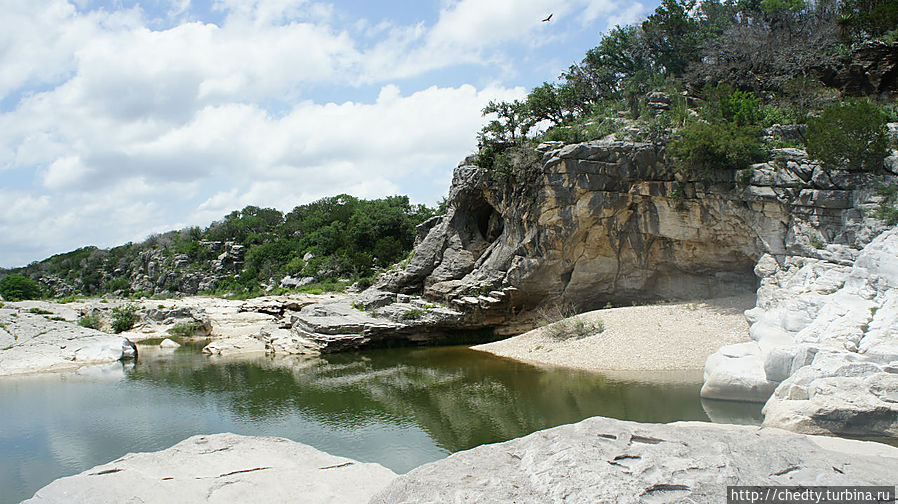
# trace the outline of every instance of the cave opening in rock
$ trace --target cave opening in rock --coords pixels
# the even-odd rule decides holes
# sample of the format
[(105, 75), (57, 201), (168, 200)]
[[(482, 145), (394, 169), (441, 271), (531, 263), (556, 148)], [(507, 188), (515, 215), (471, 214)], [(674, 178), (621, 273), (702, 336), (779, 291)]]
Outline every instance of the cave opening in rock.
[(491, 243), (497, 239), (502, 233), (504, 229), (504, 221), (501, 216), (492, 206), (484, 201), (473, 210), (472, 215), (478, 231), (485, 241)]

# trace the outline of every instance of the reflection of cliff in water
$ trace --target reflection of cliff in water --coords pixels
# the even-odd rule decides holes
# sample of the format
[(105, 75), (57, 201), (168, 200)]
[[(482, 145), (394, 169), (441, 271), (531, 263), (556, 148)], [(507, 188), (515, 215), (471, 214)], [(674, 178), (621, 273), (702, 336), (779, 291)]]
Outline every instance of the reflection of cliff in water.
[(188, 389), (201, 394), (219, 394), (225, 396), (225, 404), (241, 416), (262, 419), (283, 416), (297, 410), (317, 421), (338, 428), (357, 428), (373, 421), (417, 425), (426, 430), (440, 447), (454, 451), (521, 436), (544, 428), (577, 421), (596, 415), (647, 422), (666, 422), (680, 420), (708, 420), (698, 395), (700, 383), (654, 385), (612, 381), (594, 373), (536, 367), (461, 348), (398, 349), (308, 358), (253, 359), (240, 362), (207, 360), (203, 357), (185, 354), (139, 362), (129, 377)]

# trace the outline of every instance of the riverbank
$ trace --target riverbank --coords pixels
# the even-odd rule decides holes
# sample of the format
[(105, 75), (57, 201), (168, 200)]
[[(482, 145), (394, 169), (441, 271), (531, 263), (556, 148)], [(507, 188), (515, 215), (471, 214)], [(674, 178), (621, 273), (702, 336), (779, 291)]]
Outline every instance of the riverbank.
[[(749, 341), (749, 326), (742, 312), (755, 306), (755, 295), (744, 295), (687, 303), (676, 303), (613, 308), (589, 312), (504, 340), (471, 347), (477, 350), (530, 363), (568, 367), (593, 371), (623, 372), (636, 376), (638, 371), (657, 371), (676, 372), (702, 369), (708, 356), (717, 351), (721, 346)], [(565, 332), (563, 325), (572, 326), (581, 320), (584, 327), (602, 327), (601, 331), (582, 336)]]

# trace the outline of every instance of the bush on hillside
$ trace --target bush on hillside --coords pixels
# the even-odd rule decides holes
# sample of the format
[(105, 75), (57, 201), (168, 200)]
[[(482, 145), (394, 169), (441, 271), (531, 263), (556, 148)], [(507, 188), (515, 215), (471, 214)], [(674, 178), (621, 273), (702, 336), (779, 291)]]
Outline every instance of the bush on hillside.
[(103, 323), (99, 312), (95, 312), (82, 316), (79, 320), (78, 324), (79, 326), (98, 330), (102, 330)]
[(112, 329), (116, 334), (132, 329), (136, 322), (136, 312), (139, 307), (129, 304), (119, 307), (113, 308), (113, 314)]
[(887, 117), (881, 108), (867, 100), (852, 101), (835, 103), (825, 108), (821, 116), (808, 120), (807, 151), (810, 156), (822, 162), (829, 168), (840, 168), (852, 171), (880, 171), (888, 149), (888, 140)]
[(700, 121), (695, 121), (680, 129), (678, 137), (670, 143), (669, 150), (676, 160), (681, 169), (693, 174), (706, 176), (717, 170), (741, 170), (762, 159), (765, 155), (760, 135), (760, 129), (752, 125), (740, 125), (734, 122), (721, 122), (711, 123)]
[(6, 301), (17, 301), (34, 299), (38, 299), (42, 293), (39, 284), (24, 275), (18, 274), (13, 274), (0, 279), (0, 294)]

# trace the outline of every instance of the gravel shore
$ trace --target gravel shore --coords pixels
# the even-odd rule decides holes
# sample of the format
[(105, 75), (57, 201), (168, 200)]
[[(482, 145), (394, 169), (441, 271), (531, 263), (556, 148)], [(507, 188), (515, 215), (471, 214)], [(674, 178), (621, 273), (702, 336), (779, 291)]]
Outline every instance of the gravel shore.
[[(754, 307), (755, 295), (747, 295), (696, 302), (613, 308), (588, 312), (505, 340), (471, 347), (474, 349), (527, 362), (599, 371), (678, 371), (702, 369), (707, 357), (722, 346), (749, 340), (749, 326), (743, 314), (744, 310)], [(577, 319), (581, 319), (586, 327), (595, 326), (600, 321), (604, 328), (600, 333), (581, 336), (569, 334)]]

